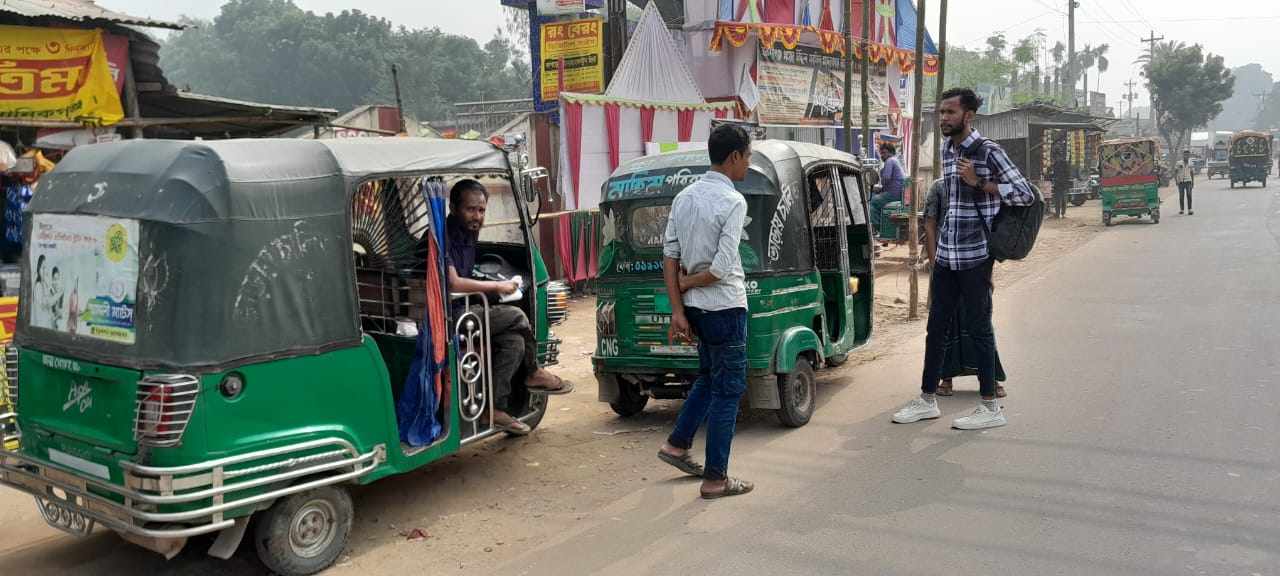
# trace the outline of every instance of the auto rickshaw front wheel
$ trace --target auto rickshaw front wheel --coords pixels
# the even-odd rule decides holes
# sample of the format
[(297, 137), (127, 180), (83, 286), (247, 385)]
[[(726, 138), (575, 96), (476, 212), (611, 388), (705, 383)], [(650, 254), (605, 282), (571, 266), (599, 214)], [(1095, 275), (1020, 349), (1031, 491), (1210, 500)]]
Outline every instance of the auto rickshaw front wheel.
[(353, 521), (353, 503), (347, 491), (339, 486), (325, 486), (288, 496), (276, 501), (258, 520), (255, 530), (255, 542), (259, 558), (268, 569), (283, 576), (307, 576), (328, 568), (336, 561), (347, 545)]
[(794, 367), (790, 373), (779, 375), (778, 380), (781, 407), (777, 412), (778, 419), (785, 426), (795, 428), (803, 426), (809, 422), (815, 410), (816, 404), (816, 379), (814, 370), (808, 358), (802, 356), (797, 359)]

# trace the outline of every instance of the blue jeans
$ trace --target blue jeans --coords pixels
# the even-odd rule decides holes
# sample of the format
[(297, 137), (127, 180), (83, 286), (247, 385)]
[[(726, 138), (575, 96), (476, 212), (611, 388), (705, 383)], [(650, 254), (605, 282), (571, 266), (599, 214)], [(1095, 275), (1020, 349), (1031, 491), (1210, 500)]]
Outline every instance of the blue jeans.
[(698, 340), (699, 362), (699, 376), (682, 408), (668, 442), (672, 446), (686, 450), (692, 448), (694, 435), (703, 422), (707, 423), (706, 445), (705, 480), (723, 480), (727, 477), (729, 454), (734, 433), (740, 399), (746, 390), (747, 347), (746, 342), (747, 309), (739, 308), (710, 312), (694, 308), (685, 308), (691, 328)]

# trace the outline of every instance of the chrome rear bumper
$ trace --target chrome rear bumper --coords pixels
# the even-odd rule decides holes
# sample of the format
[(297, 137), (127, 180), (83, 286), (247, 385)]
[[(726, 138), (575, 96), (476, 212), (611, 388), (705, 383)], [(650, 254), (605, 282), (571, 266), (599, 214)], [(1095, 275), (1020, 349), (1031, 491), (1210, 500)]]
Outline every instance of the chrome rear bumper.
[[(233, 525), (236, 519), (227, 517), (227, 512), (246, 507), (266, 505), (281, 497), (319, 487), (353, 480), (370, 473), (387, 459), (383, 444), (362, 455), (346, 440), (332, 438), (315, 440), (181, 467), (149, 467), (121, 461), (126, 483), (122, 486), (13, 451), (0, 450), (0, 483), (33, 495), (43, 516), (51, 526), (76, 535), (88, 534), (96, 521), (116, 531), (149, 538), (183, 538), (220, 531)], [(157, 513), (157, 506), (198, 505), (190, 511)], [(303, 478), (308, 481), (249, 495), (244, 491), (287, 483)], [(123, 504), (93, 492), (89, 489), (122, 497)]]

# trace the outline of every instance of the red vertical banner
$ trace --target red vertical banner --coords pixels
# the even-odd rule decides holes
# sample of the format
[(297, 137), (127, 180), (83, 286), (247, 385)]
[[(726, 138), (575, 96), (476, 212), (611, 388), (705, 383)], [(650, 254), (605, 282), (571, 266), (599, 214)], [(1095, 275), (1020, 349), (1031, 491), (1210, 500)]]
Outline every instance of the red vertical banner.
[(580, 172), (582, 156), (582, 103), (564, 102), (564, 128), (567, 132), (566, 138), (568, 143), (569, 165), (573, 196), (573, 206), (566, 208), (577, 209), (579, 198)]
[(620, 163), (620, 107), (616, 104), (606, 104), (604, 107), (609, 153), (610, 166), (611, 170), (616, 169)]
[(680, 110), (678, 113), (678, 142), (687, 142), (691, 141), (695, 114), (695, 110)]
[(654, 108), (645, 107), (640, 109), (642, 141), (642, 145), (653, 141), (654, 124), (656, 112)]
[(795, 0), (768, 0), (764, 6), (764, 11), (762, 15), (764, 22), (769, 23), (791, 25), (796, 24), (795, 19), (796, 15)]

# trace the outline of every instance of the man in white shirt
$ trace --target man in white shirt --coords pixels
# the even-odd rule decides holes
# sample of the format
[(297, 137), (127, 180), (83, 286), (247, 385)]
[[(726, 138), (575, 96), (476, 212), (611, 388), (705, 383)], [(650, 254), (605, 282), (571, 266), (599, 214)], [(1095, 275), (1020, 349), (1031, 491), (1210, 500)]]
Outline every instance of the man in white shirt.
[[(746, 357), (747, 302), (744, 271), (738, 251), (747, 210), (745, 198), (732, 184), (745, 179), (750, 166), (751, 148), (750, 136), (741, 127), (725, 124), (713, 129), (708, 145), (712, 168), (698, 181), (685, 189), (674, 198), (664, 237), (664, 278), (672, 310), (670, 340), (685, 341), (696, 335), (699, 355), (699, 376), (681, 410), (674, 429), (657, 457), (689, 475), (702, 477), (701, 497), (711, 499), (746, 494), (754, 488), (750, 482), (728, 477), (728, 461), (741, 396), (746, 392)], [(703, 422), (707, 423), (705, 468), (689, 454), (696, 431)]]
[(1191, 163), (1190, 156), (1190, 151), (1184, 150), (1182, 158), (1177, 164), (1175, 170), (1175, 174), (1179, 192), (1179, 214), (1184, 214), (1184, 201), (1186, 212), (1190, 215), (1194, 215), (1194, 211), (1192, 208), (1192, 192), (1194, 185), (1194, 174)]

